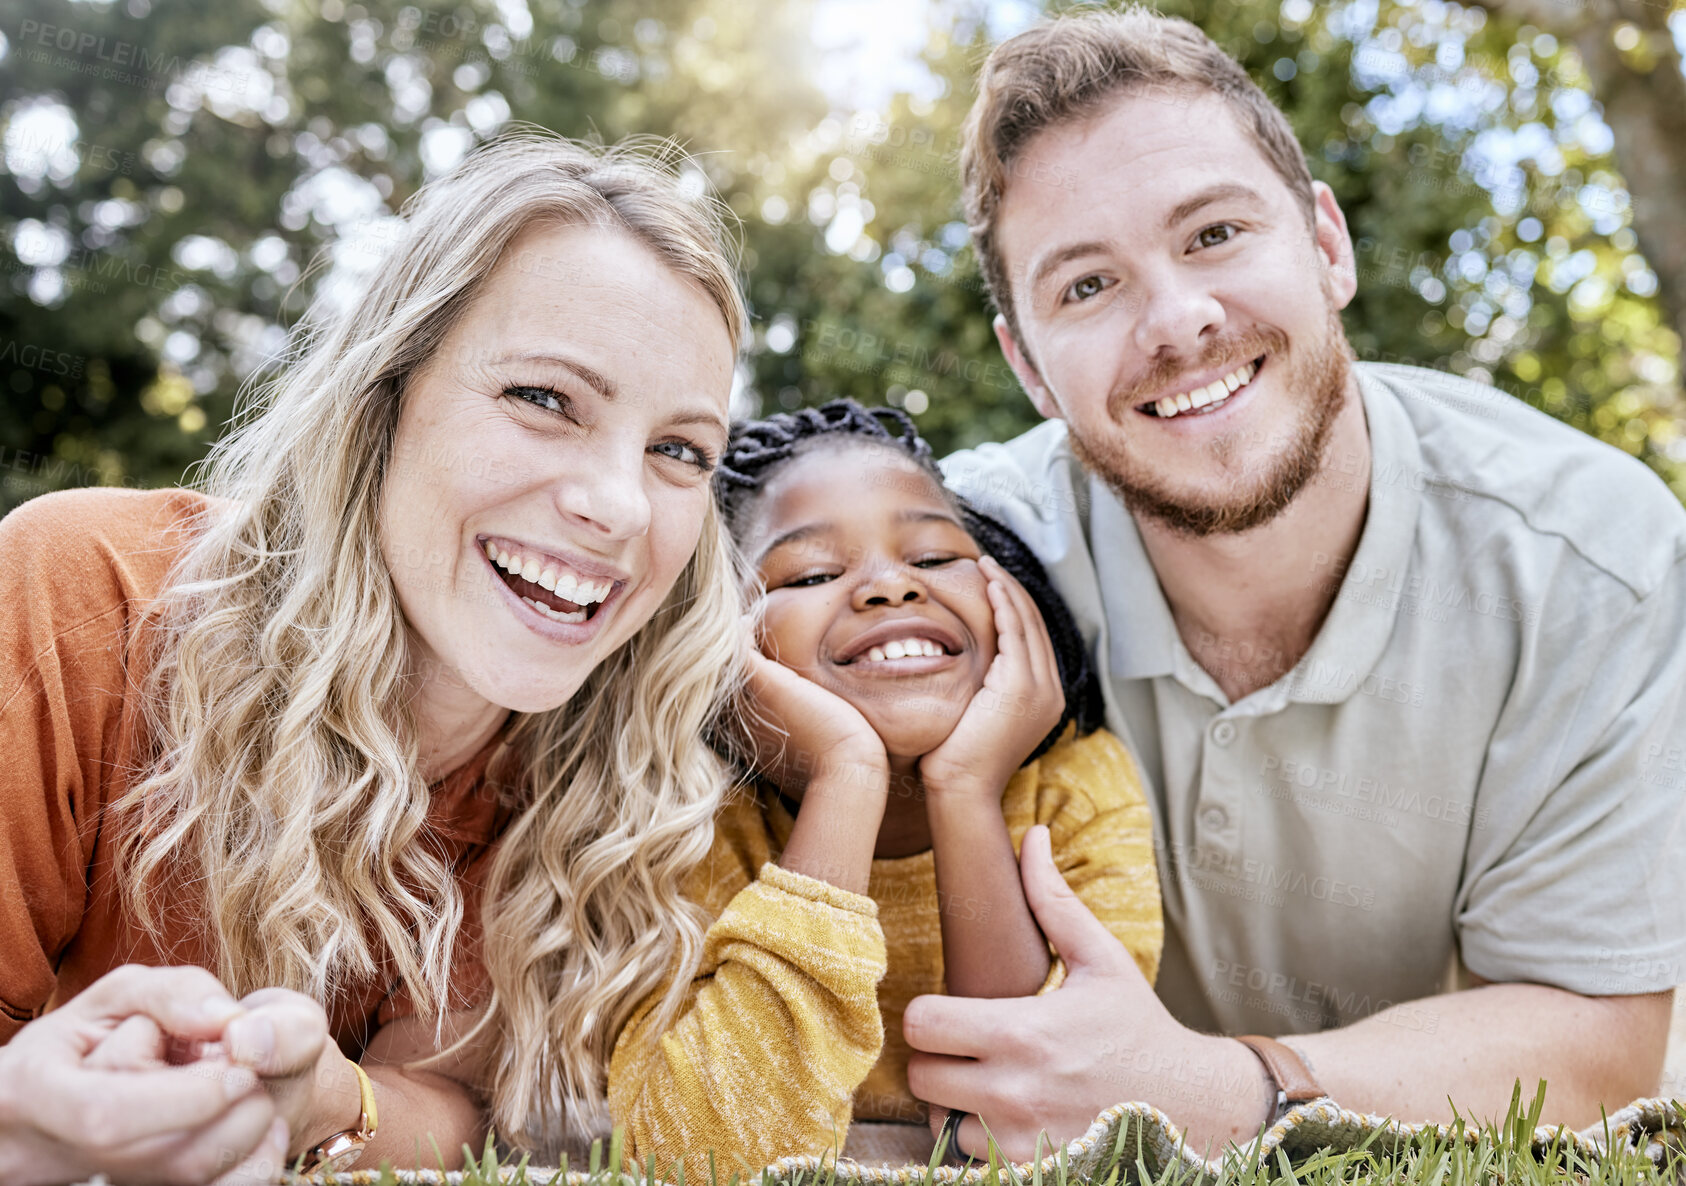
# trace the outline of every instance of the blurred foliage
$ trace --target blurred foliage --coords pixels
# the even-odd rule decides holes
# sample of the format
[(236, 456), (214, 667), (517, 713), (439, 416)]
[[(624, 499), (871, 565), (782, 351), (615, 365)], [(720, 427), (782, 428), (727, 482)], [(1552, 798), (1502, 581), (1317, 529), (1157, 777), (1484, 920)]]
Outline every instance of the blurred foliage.
[[(998, 352), (958, 209), (958, 134), (979, 62), (1019, 8), (980, 0), (928, 0), (929, 38), (910, 84), (864, 106), (822, 88), (816, 20), (872, 22), (877, 0), (497, 0), (419, 5), (389, 0), (222, 0), (218, 3), (28, 0), (24, 14), (5, 17), (0, 74), (0, 263), (0, 511), (45, 489), (95, 482), (152, 485), (178, 481), (230, 415), (239, 385), (279, 351), (316, 283), (351, 283), (376, 255), (402, 201), (479, 139), (519, 120), (611, 141), (636, 133), (679, 137), (741, 219), (755, 331), (744, 365), (740, 409), (791, 408), (844, 394), (908, 407), (940, 451), (1021, 432), (1036, 418)], [(1679, 343), (1663, 314), (1610, 152), (1610, 135), (1575, 55), (1545, 31), (1440, 0), (1212, 0), (1163, 6), (1196, 21), (1238, 58), (1290, 115), (1318, 177), (1332, 185), (1350, 220), (1362, 277), (1345, 324), (1360, 358), (1413, 362), (1482, 378), (1645, 460), (1686, 497)]]

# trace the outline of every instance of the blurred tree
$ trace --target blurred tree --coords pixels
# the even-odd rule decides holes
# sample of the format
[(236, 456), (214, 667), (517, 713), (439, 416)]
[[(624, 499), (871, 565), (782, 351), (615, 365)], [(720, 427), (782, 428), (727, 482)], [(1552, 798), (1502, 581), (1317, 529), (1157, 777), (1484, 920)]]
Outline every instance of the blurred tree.
[(286, 332), (320, 282), (354, 286), (392, 236), (392, 214), (426, 177), (448, 170), (474, 143), (519, 119), (606, 142), (645, 132), (677, 137), (697, 150), (708, 180), (741, 205), (741, 181), (776, 167), (790, 142), (824, 117), (825, 102), (803, 78), (804, 14), (800, 4), (745, 6), (711, 0), (566, 0), (421, 7), (390, 0), (159, 5), (129, 0), (126, 5), (43, 2), (4, 29), (0, 107), (6, 180), (0, 184), (0, 233), (8, 283), (0, 299), (0, 364), (5, 402), (0, 422), (0, 510), (46, 489), (93, 482), (173, 483), (204, 451), (233, 409), (237, 387), (285, 345)]
[[(816, 18), (870, 28), (905, 7), (890, 0), (488, 0), (411, 4), (393, 0), (227, 0), (220, 4), (30, 0), (30, 13), (0, 23), (0, 263), (0, 510), (47, 488), (95, 482), (175, 482), (226, 421), (238, 386), (275, 353), (316, 284), (354, 286), (393, 232), (392, 214), (426, 177), (447, 169), (475, 142), (518, 120), (608, 140), (639, 133), (679, 136), (742, 221), (755, 330), (744, 364), (740, 409), (794, 407), (843, 394), (908, 407), (940, 450), (1012, 435), (1036, 419), (999, 354), (958, 209), (958, 135), (978, 65), (1013, 7), (976, 0), (929, 0), (930, 35), (921, 58), (886, 99), (822, 90)], [(1644, 117), (1627, 89), (1600, 106), (1598, 87), (1615, 85), (1598, 34), (1556, 34), (1506, 1), (1488, 11), (1439, 0), (1172, 0), (1165, 8), (1195, 20), (1240, 59), (1290, 114), (1318, 177), (1333, 185), (1353, 226), (1362, 280), (1346, 326), (1361, 357), (1415, 362), (1483, 378), (1645, 459), (1686, 496), (1677, 325), (1660, 269), (1686, 225), (1678, 206), (1632, 200), (1617, 157)], [(1668, 13), (1656, 8), (1630, 35), (1604, 30), (1622, 68), (1637, 72), (1645, 53), (1675, 86), (1679, 62), (1656, 39)]]
[(1672, 28), (1676, 17), (1669, 4), (1650, 0), (1477, 0), (1496, 14), (1541, 27), (1560, 41), (1573, 44), (1613, 134), (1613, 157), (1633, 195), (1633, 223), (1638, 239), (1657, 275), (1659, 291), (1678, 337), (1686, 339), (1686, 221), (1679, 216), (1680, 196), (1686, 192), (1686, 78)]

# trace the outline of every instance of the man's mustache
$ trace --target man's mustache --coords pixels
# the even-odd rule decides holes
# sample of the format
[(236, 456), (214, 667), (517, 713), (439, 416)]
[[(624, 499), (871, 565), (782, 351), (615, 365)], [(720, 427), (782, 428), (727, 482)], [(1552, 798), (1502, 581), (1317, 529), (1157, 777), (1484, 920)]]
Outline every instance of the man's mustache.
[(1217, 368), (1232, 370), (1267, 353), (1280, 355), (1286, 353), (1288, 342), (1285, 333), (1276, 328), (1262, 328), (1245, 333), (1215, 340), (1193, 361), (1172, 355), (1156, 360), (1138, 377), (1117, 388), (1108, 396), (1107, 408), (1110, 418), (1117, 420), (1136, 408), (1158, 398), (1187, 390), (1192, 385), (1184, 381), (1187, 376)]

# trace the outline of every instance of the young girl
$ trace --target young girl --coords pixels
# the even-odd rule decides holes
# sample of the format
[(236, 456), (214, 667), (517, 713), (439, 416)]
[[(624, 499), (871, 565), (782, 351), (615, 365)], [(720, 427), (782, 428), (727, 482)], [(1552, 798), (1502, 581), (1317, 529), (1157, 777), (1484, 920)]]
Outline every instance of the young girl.
[(1056, 860), (1073, 889), (1125, 944), (1151, 982), (1163, 933), (1149, 817), (1135, 765), (1117, 738), (1097, 728), (1101, 697), (1076, 626), (1030, 551), (1004, 526), (973, 511), (943, 485), (929, 449), (904, 413), (842, 401), (736, 426), (715, 482), (727, 523), (765, 593), (749, 689), (756, 779), (717, 816), (713, 851), (688, 882), (688, 895), (713, 917), (685, 1005), (673, 1019), (659, 1017), (659, 989), (622, 1032), (610, 1065), (610, 1106), (639, 1163), (653, 1153), (662, 1167), (683, 1156), (688, 1173), (706, 1172), (711, 1148), (719, 1170), (754, 1170), (779, 1157), (836, 1149), (854, 1119), (923, 1121), (926, 1107), (908, 1091), (902, 1012), (921, 993), (1006, 997), (1049, 991), (1064, 978), (1024, 900), (1015, 853), (1030, 826), (1048, 825)]

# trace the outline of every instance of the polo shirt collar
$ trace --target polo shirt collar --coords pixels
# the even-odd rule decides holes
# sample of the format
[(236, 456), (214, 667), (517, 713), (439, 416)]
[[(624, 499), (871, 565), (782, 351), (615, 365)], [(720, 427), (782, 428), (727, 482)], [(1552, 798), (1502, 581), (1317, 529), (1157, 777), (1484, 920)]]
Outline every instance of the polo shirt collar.
[[(1360, 542), (1343, 578), (1342, 589), (1306, 655), (1289, 674), (1259, 694), (1309, 703), (1339, 703), (1361, 687), (1384, 651), (1400, 608), (1397, 591), (1413, 547), (1421, 496), (1417, 487), (1424, 468), (1416, 431), (1393, 392), (1361, 364), (1354, 368), (1366, 415), (1371, 454), (1368, 508)], [(1132, 515), (1103, 480), (1090, 475), (1090, 544), (1110, 635), (1108, 659), (1113, 677), (1140, 680), (1173, 675), (1193, 692), (1226, 703), (1215, 682), (1185, 649)], [(1343, 678), (1310, 680), (1306, 672), (1338, 671)], [(1363, 585), (1373, 577), (1381, 587), (1372, 592)]]
[(1361, 365), (1354, 367), (1365, 410), (1371, 450), (1368, 508), (1359, 544), (1344, 573), (1336, 599), (1306, 655), (1277, 686), (1287, 685), (1289, 698), (1300, 702), (1332, 704), (1344, 701), (1364, 684), (1389, 642), (1400, 610), (1401, 590), (1414, 545), (1421, 500), (1419, 487), (1424, 475), (1422, 455), (1416, 431), (1393, 391)]
[(1177, 650), (1183, 649), (1176, 626), (1133, 517), (1105, 481), (1090, 474), (1090, 547), (1110, 638), (1108, 661), (1114, 678), (1145, 679), (1174, 674)]

